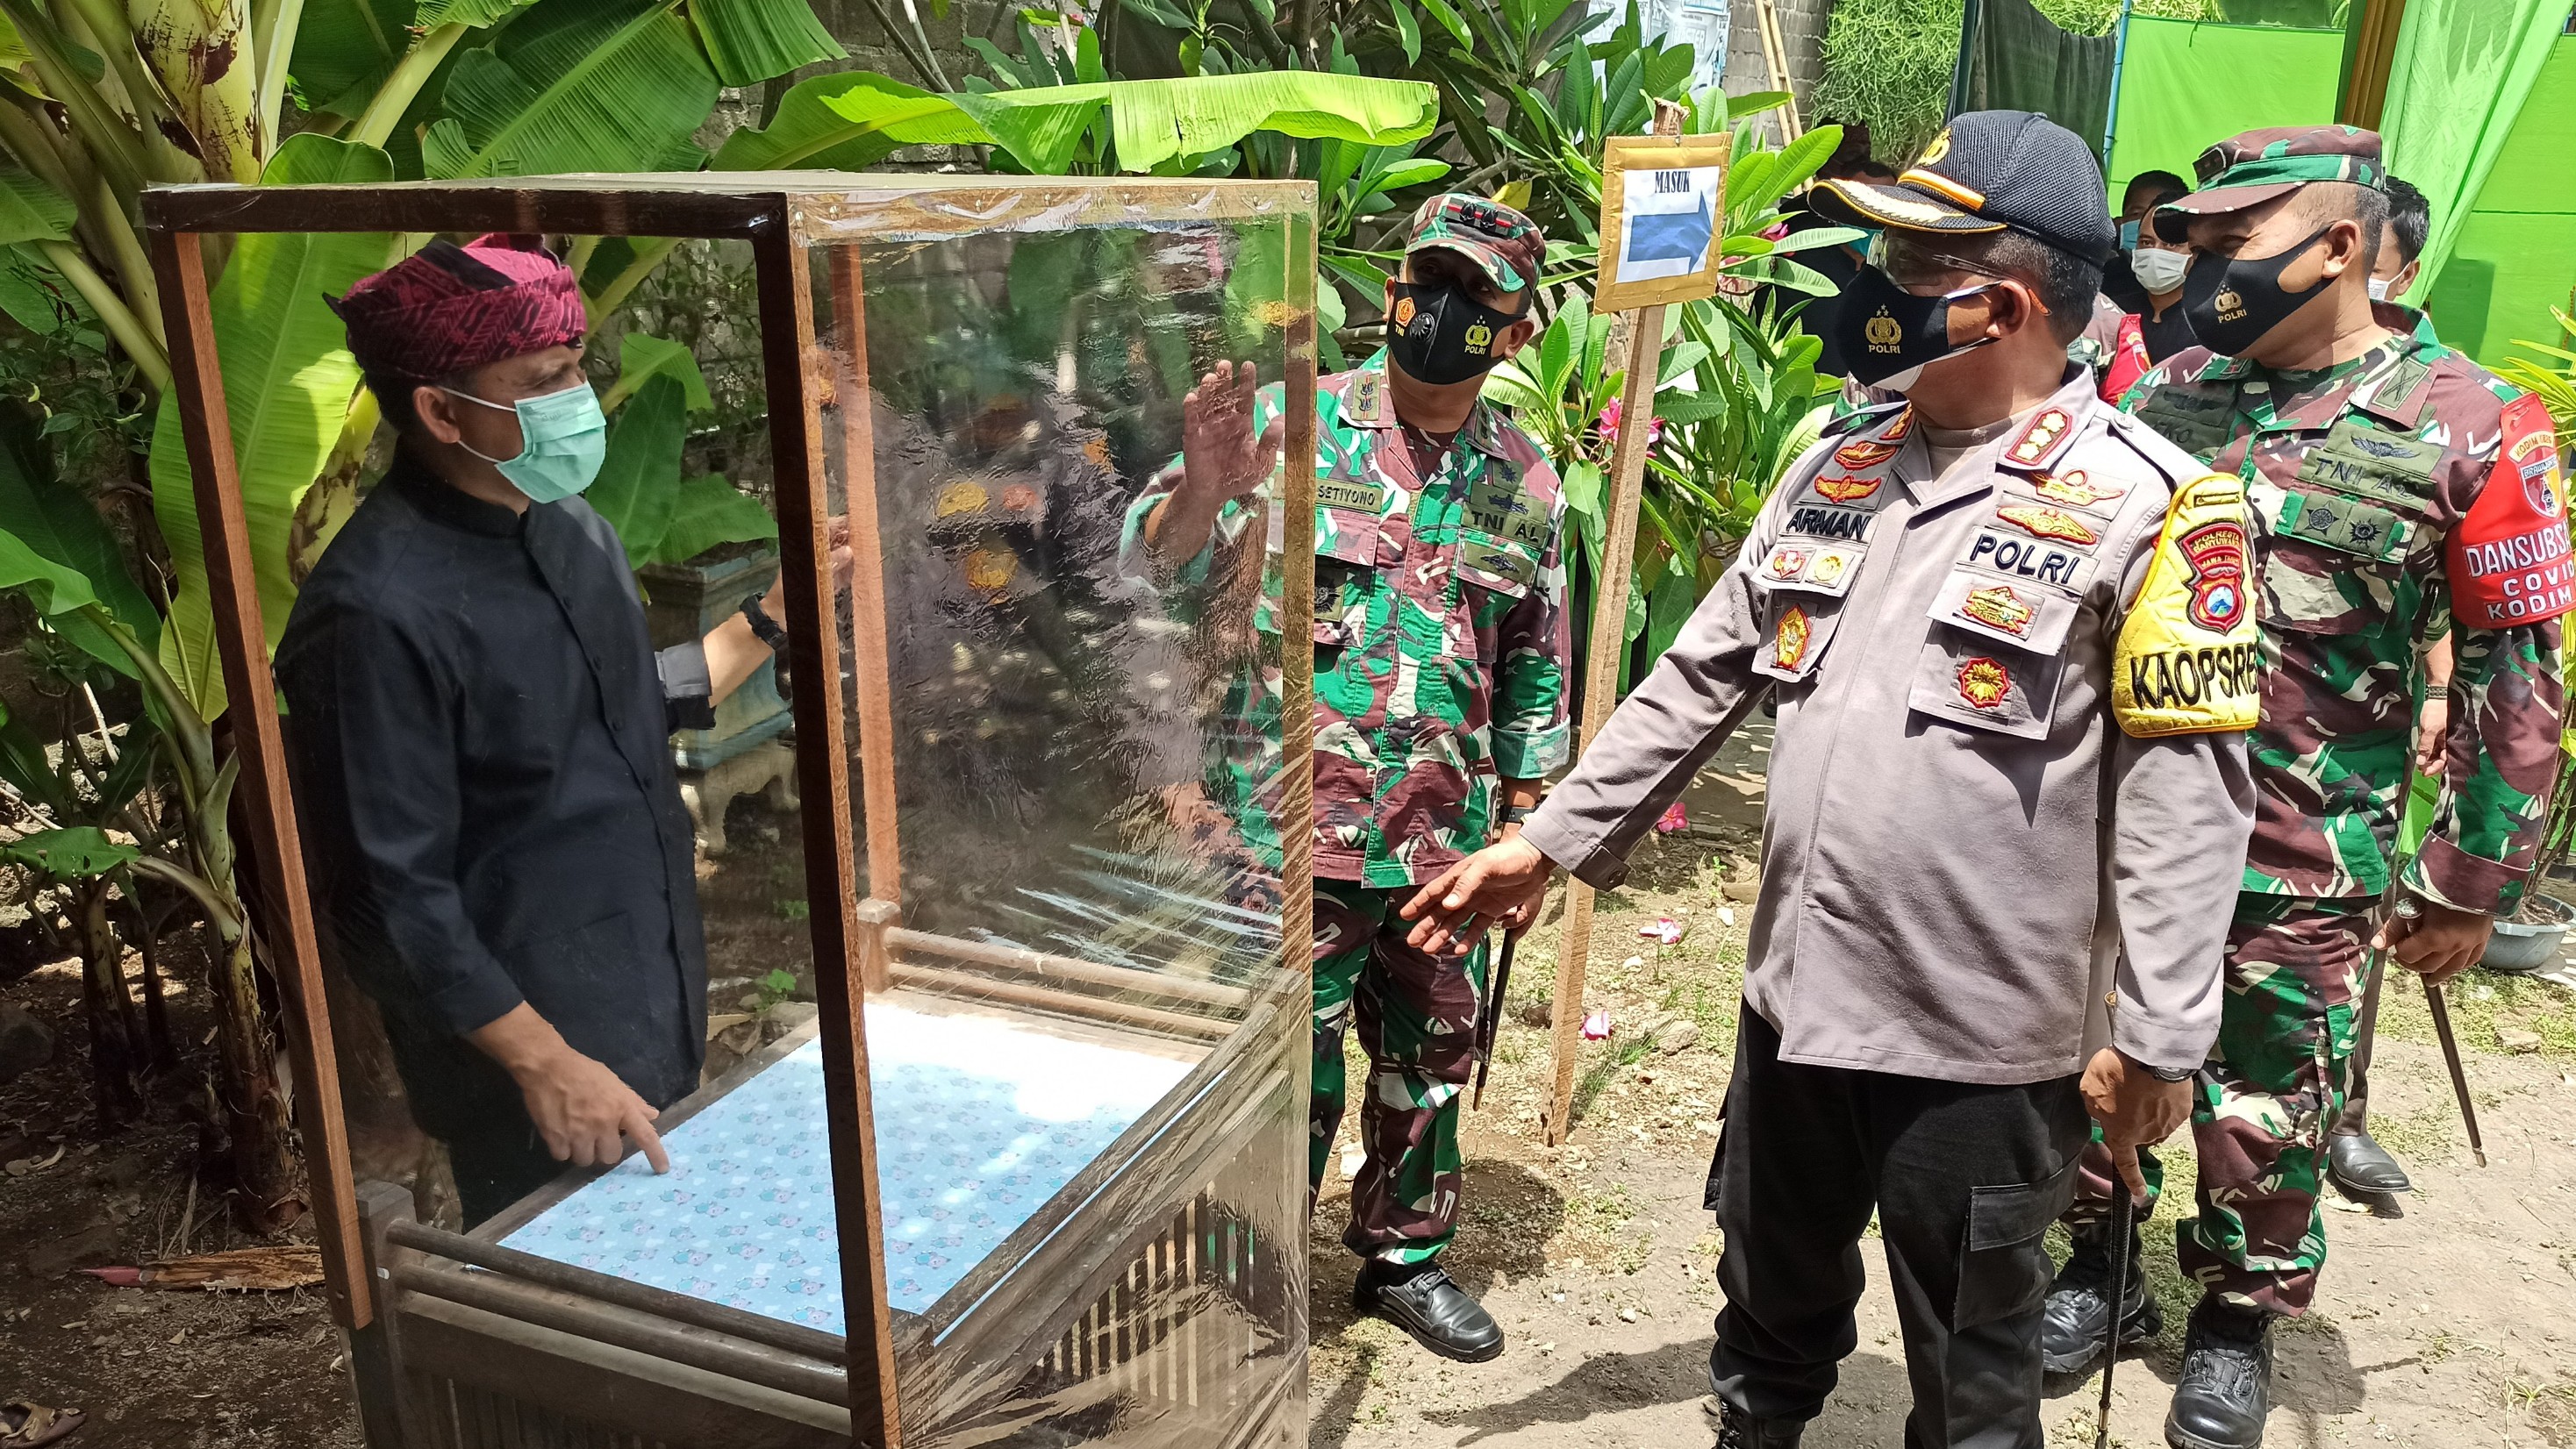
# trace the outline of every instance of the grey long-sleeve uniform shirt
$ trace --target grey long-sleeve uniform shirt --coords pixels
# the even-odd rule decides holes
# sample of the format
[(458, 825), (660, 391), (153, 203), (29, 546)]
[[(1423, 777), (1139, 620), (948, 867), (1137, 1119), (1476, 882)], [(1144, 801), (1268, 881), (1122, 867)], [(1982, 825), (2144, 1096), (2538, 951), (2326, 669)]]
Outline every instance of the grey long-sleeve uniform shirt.
[[(1745, 1001), (1781, 1033), (1786, 1060), (1956, 1081), (2013, 1084), (2077, 1073), (2115, 977), (2110, 1041), (2149, 1066), (2198, 1067), (2216, 1038), (2222, 958), (2255, 804), (2240, 731), (2132, 738), (2112, 718), (2114, 642), (2144, 583), (2173, 492), (2208, 472), (2148, 429), (2102, 405), (2080, 368), (2050, 400), (1939, 474), (1908, 409), (1876, 409), (1799, 459), (1759, 517), (1743, 549), (1672, 648), (1526, 825), (1524, 839), (1592, 885), (1617, 885), (1634, 844), (1766, 692), (1778, 696), (1759, 897), (1748, 950)], [(2232, 609), (2243, 598), (2241, 546), (2229, 596), (2228, 556), (2204, 553), (2189, 575), (2195, 598)]]

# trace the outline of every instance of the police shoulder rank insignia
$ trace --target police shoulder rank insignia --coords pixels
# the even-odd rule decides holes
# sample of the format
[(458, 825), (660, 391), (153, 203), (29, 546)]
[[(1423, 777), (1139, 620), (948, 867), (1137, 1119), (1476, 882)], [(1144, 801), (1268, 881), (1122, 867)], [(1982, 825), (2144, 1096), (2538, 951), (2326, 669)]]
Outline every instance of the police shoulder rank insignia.
[(1812, 485), (1819, 495), (1834, 503), (1850, 503), (1869, 498), (1877, 492), (1883, 481), (1882, 477), (1836, 476), (1819, 476)]
[(1833, 454), (1833, 461), (1849, 470), (1861, 470), (1875, 467), (1893, 458), (1900, 450), (1901, 444), (1862, 438), (1841, 445)]
[(2121, 628), (2112, 660), (2114, 710), (2124, 731), (2138, 737), (2246, 730), (2258, 723), (2261, 643), (2247, 587), (2250, 537), (2243, 484), (2236, 477), (2212, 474), (2178, 488), (2170, 504), (2141, 589)]
[(1804, 608), (1793, 605), (1782, 614), (1775, 634), (1773, 662), (1775, 668), (1793, 674), (1799, 671), (1806, 657), (1813, 638), (1813, 623)]
[(2544, 404), (2537, 396), (2525, 395), (2505, 405), (2499, 453), (2475, 502), (2447, 538), (2447, 566), (2455, 619), (2474, 628), (2499, 629), (2557, 618), (2576, 608), (2576, 560), (2571, 560), (2565, 489), (2559, 469), (2557, 440)]
[(2039, 538), (2088, 546), (2098, 542), (2098, 536), (2090, 526), (2061, 509), (2027, 504), (2008, 504), (1997, 509), (1997, 518)]
[(1962, 661), (1957, 673), (1957, 692), (1971, 705), (1984, 711), (1999, 708), (2009, 695), (2011, 684), (2010, 671), (2000, 660), (1986, 656), (1976, 656)]
[(2034, 475), (2031, 481), (2032, 490), (2044, 499), (2072, 507), (2087, 508), (2118, 501), (2127, 491), (2126, 486), (2092, 483), (2082, 469), (2062, 473)]
[(2052, 407), (2042, 410), (2026, 427), (2022, 433), (2005, 451), (2006, 461), (2020, 465), (2034, 465), (2045, 459), (2068, 432), (2072, 420), (2064, 410)]

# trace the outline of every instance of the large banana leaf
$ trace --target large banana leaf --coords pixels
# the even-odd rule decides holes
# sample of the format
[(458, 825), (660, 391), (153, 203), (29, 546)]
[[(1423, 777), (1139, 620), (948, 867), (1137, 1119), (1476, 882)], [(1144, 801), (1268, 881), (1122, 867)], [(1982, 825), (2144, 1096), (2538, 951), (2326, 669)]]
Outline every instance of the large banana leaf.
[(28, 172), (0, 164), (0, 246), (35, 241), (61, 241), (68, 238), (78, 215), (74, 203), (47, 183)]
[(290, 65), (291, 76), (312, 112), (356, 117), (395, 68), (411, 45), (410, 27), (415, 23), (415, 0), (304, 0)]
[(1119, 168), (1144, 173), (1170, 162), (1223, 149), (1258, 130), (1304, 138), (1330, 138), (1373, 145), (1401, 143), (1427, 136), (1439, 119), (1438, 93), (1429, 83), (1322, 72), (1283, 71), (1112, 82), (950, 96), (1034, 174), (1056, 174), (1068, 164), (1076, 144), (1102, 105), (1108, 108)]
[(458, 23), (471, 28), (483, 28), (495, 25), (528, 6), (533, 0), (420, 0), (414, 24), (424, 29)]
[(770, 127), (737, 129), (719, 148), (712, 163), (717, 170), (768, 170), (806, 167), (859, 171), (875, 164), (901, 146), (920, 144), (973, 144), (990, 142), (992, 137), (950, 99), (868, 72), (844, 72), (803, 81), (786, 92)]
[(464, 53), (447, 79), (443, 95), (446, 115), (431, 126), (423, 139), (423, 162), (430, 178), (695, 169), (699, 155), (689, 140), (711, 113), (720, 87), (691, 30), (677, 13), (680, 0), (544, 0), (503, 30), (492, 46)]
[(664, 533), (645, 562), (683, 563), (719, 545), (777, 538), (777, 523), (757, 500), (743, 493), (718, 474), (681, 481)]
[[(78, 608), (93, 597), (149, 648), (158, 640), (161, 619), (128, 570), (119, 544), (90, 500), (54, 474), (50, 452), (38, 438), (31, 413), (0, 417), (0, 553), (21, 549), (54, 569), (34, 574), (22, 558), (15, 572), (31, 574), (15, 584), (25, 588), (53, 627), (95, 658), (130, 676), (138, 672), (125, 650)], [(63, 575), (77, 576), (81, 586), (66, 589)]]
[(726, 86), (747, 86), (789, 73), (803, 65), (847, 57), (847, 53), (816, 18), (807, 0), (689, 0), (689, 11), (718, 76)]
[[(210, 301), (268, 644), (273, 646), (295, 601), (287, 554), (296, 504), (321, 470), (345, 420), (359, 374), (340, 323), (323, 302), (389, 261), (394, 239), (384, 232), (243, 235)], [(207, 598), (199, 520), (176, 407), (166, 399), (158, 415), (150, 460), (156, 516), (179, 578), (161, 645), (161, 662), (205, 719), (219, 715), (226, 697)], [(383, 151), (308, 133), (288, 138), (266, 170), (265, 184), (366, 183), (392, 180), (392, 161)]]
[(639, 566), (652, 557), (671, 521), (678, 499), (682, 447), (686, 425), (686, 390), (678, 377), (664, 371), (644, 379), (613, 419), (602, 469), (584, 497), (618, 533), (632, 566)]

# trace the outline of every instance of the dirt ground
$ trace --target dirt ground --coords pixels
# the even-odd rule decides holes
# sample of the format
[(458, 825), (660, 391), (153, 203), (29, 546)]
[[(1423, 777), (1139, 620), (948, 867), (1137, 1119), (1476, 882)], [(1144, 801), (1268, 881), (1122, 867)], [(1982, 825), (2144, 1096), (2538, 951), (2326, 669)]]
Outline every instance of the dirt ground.
[[(113, 1288), (78, 1271), (248, 1245), (232, 1228), (221, 1193), (222, 1164), (207, 1160), (195, 1110), (184, 1100), (210, 1067), (211, 1019), (187, 969), (171, 971), (169, 1003), (183, 1061), (162, 1082), (146, 1122), (106, 1134), (94, 1122), (76, 963), (67, 961), (0, 988), (0, 998), (24, 1006), (54, 1031), (53, 1062), (0, 1088), (0, 1403), (19, 1398), (86, 1411), (90, 1420), (67, 1444), (83, 1449), (357, 1449), (362, 1444), (338, 1339), (319, 1289), (239, 1294)], [(801, 857), (759, 800), (745, 799), (731, 812), (733, 853), (701, 866), (715, 1011), (735, 1010), (754, 978), (774, 968), (803, 973), (810, 965)], [(710, 1053), (718, 1068), (734, 1059), (719, 1043)], [(311, 1242), (309, 1222), (289, 1240)]]
[[(1311, 1239), (1315, 1291), (1311, 1442), (1317, 1446), (1696, 1446), (1710, 1441), (1700, 1406), (1719, 1243), (1699, 1202), (1729, 1061), (1750, 889), (1725, 887), (1750, 858), (1760, 801), (1759, 737), (1713, 764), (1691, 796), (1695, 831), (1646, 848), (1630, 888), (1602, 898), (1586, 1005), (1611, 1012), (1613, 1036), (1585, 1049), (1583, 1114), (1570, 1147), (1544, 1148), (1538, 1128), (1556, 940), (1553, 918), (1519, 950), (1505, 1031), (1482, 1110), (1468, 1118), (1466, 1217), (1450, 1266), (1501, 1317), (1511, 1341), (1502, 1359), (1473, 1368), (1438, 1361), (1384, 1323), (1353, 1320), (1346, 1292), (1353, 1263), (1339, 1243), (1348, 1183), (1332, 1173)], [(2284, 1335), (2272, 1445), (2576, 1445), (2576, 1020), (2576, 993), (2542, 981), (2477, 978), (2454, 994), (2493, 1166), (2470, 1165), (2419, 995), (2395, 991), (2383, 1029), (2379, 1132), (2418, 1176), (2401, 1219), (2338, 1210), (2329, 1221), (2334, 1252), (2318, 1310)], [(75, 977), (56, 966), (0, 990), (55, 1027), (57, 1061), (0, 1092), (0, 1181), (0, 1395), (87, 1408), (93, 1420), (71, 1443), (128, 1449), (338, 1449), (359, 1444), (335, 1336), (316, 1292), (219, 1295), (111, 1289), (75, 1269), (175, 1253), (220, 1248), (237, 1244), (199, 1167), (198, 1127), (168, 1101), (146, 1125), (102, 1138), (89, 1121)], [(802, 874), (760, 804), (745, 800), (733, 812), (735, 853), (704, 874), (716, 974), (733, 979), (804, 964)], [(1876, 1284), (1861, 1307), (1861, 1348), (1808, 1443), (1826, 1449), (1897, 1444), (1907, 1396), (1890, 1303)], [(2148, 1256), (2174, 1327), (2120, 1370), (2115, 1443), (2154, 1446), (2176, 1364), (2185, 1294), (2172, 1266), (2170, 1212), (2150, 1224)], [(2094, 1380), (2053, 1385), (2052, 1443), (2089, 1444)], [(200, 1000), (182, 988), (172, 999), (182, 1040), (204, 1052)], [(1667, 916), (1687, 929), (1670, 948), (1639, 938), (1637, 928)], [(2499, 1028), (2539, 1036), (2536, 1052), (2501, 1050)], [(2182, 1203), (2192, 1171), (2187, 1149), (2167, 1158)]]
[[(1610, 1011), (1614, 1035), (1584, 1049), (1576, 1133), (1564, 1149), (1544, 1147), (1539, 1122), (1549, 1063), (1544, 1008), (1554, 984), (1557, 907), (1519, 948), (1491, 1084), (1467, 1126), (1462, 1233), (1444, 1260), (1505, 1326), (1504, 1356), (1474, 1367), (1438, 1360), (1385, 1322), (1355, 1319), (1347, 1296), (1355, 1260), (1340, 1246), (1349, 1183), (1332, 1172), (1311, 1235), (1314, 1313), (1310, 1443), (1320, 1449), (1489, 1445), (1505, 1449), (1705, 1446), (1712, 1438), (1703, 1410), (1719, 1241), (1701, 1199), (1730, 1062), (1750, 904), (1724, 889), (1754, 850), (1760, 795), (1758, 739), (1721, 755), (1690, 796), (1694, 831), (1642, 849), (1627, 889), (1600, 897), (1585, 1005)], [(2406, 1161), (2419, 1187), (2389, 1219), (2336, 1200), (2318, 1308), (2282, 1332), (2269, 1445), (2576, 1446), (2576, 993), (2551, 982), (2479, 975), (2454, 987), (2453, 1007), (2492, 1165), (2473, 1166), (2419, 992), (2388, 992), (2374, 1077), (2374, 1131)], [(2186, 1131), (2167, 1150), (2169, 1200), (2148, 1224), (2146, 1256), (2168, 1325), (2152, 1346), (2126, 1355), (2115, 1380), (2114, 1444), (2159, 1447), (2190, 1302), (2172, 1256), (2172, 1204), (2187, 1204), (2194, 1170)], [(1805, 1443), (1815, 1449), (1887, 1449), (1901, 1443), (1909, 1396), (1883, 1265), (1872, 1251), (1857, 1352)], [(2050, 1383), (2050, 1444), (2090, 1445), (2099, 1375)], [(1637, 933), (1662, 917), (1688, 927), (1680, 943), (1663, 948)], [(2540, 1036), (2536, 1052), (2501, 1051), (2498, 1029)], [(1336, 1163), (1354, 1168), (1348, 1120)]]

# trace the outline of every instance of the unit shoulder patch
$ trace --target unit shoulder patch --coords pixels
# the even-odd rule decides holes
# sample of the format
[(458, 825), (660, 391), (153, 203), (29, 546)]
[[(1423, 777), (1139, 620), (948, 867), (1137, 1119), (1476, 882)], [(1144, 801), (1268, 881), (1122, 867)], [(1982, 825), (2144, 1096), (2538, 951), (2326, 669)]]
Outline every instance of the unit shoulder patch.
[(2247, 590), (2250, 536), (2243, 483), (2235, 477), (2212, 474), (2178, 488), (2168, 508), (2141, 591), (2122, 626), (2112, 661), (2114, 711), (2125, 732), (2142, 738), (2251, 729), (2258, 721), (2262, 648)]

